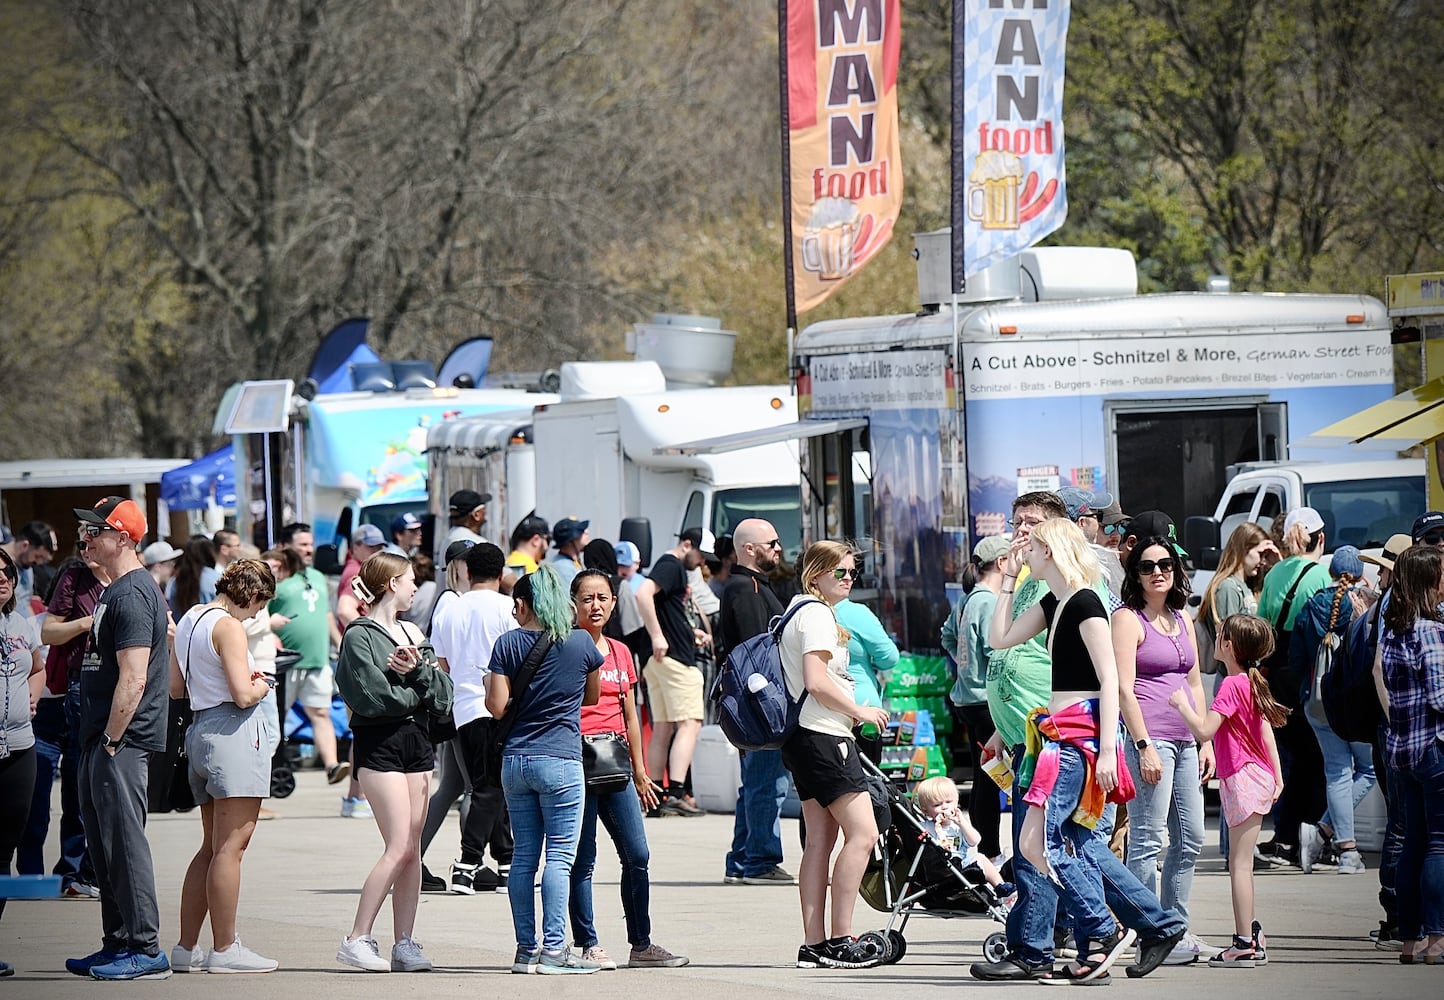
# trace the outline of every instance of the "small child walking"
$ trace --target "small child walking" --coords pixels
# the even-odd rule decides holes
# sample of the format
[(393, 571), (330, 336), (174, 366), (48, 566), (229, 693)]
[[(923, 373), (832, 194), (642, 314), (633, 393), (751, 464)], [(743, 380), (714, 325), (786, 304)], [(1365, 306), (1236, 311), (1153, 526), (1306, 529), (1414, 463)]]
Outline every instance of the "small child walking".
[(1000, 900), (1013, 896), (1017, 886), (1003, 880), (999, 868), (988, 858), (977, 853), (977, 849), (982, 837), (961, 808), (957, 786), (952, 780), (942, 775), (920, 781), (914, 790), (914, 799), (927, 822), (928, 832), (959, 860), (961, 867), (977, 866)]
[(1266, 940), (1254, 911), (1253, 851), (1264, 819), (1283, 790), (1282, 768), (1273, 729), (1283, 725), (1290, 711), (1274, 701), (1259, 667), (1274, 650), (1274, 637), (1269, 623), (1252, 615), (1234, 614), (1221, 623), (1215, 654), (1228, 670), (1206, 715), (1199, 714), (1186, 689), (1181, 688), (1168, 699), (1198, 740), (1213, 740), (1222, 809), (1229, 832), (1229, 869), (1235, 925), (1232, 944), (1209, 960), (1211, 966), (1223, 968), (1250, 968), (1267, 964)]

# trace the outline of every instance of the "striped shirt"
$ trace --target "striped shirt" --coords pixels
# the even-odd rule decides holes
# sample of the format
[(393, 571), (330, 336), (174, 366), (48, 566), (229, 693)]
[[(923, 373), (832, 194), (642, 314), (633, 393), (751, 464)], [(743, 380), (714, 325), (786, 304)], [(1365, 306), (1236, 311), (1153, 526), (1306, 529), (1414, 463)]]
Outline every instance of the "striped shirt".
[(1382, 637), (1382, 668), (1389, 700), (1386, 756), (1390, 767), (1409, 769), (1417, 765), (1430, 745), (1437, 739), (1444, 738), (1444, 623), (1420, 619), (1409, 634), (1400, 635), (1386, 628)]

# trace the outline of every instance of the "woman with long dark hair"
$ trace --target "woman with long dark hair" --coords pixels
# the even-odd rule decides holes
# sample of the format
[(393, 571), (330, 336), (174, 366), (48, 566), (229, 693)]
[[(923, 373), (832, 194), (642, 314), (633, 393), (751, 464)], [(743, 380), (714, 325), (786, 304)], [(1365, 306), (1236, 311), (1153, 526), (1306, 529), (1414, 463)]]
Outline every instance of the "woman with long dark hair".
[(1385, 630), (1381, 641), (1382, 656), (1375, 672), (1376, 686), (1387, 715), (1386, 761), (1397, 773), (1404, 819), (1403, 849), (1396, 878), (1402, 963), (1442, 964), (1444, 953), (1444, 618), (1438, 609), (1444, 600), (1444, 548), (1416, 544), (1401, 554), (1394, 564), (1392, 593), (1383, 614)]
[(167, 598), (174, 616), (178, 619), (196, 605), (212, 603), (216, 597), (216, 586), (220, 576), (216, 566), (217, 556), (214, 544), (208, 537), (198, 535), (192, 537), (183, 548), (167, 593)]
[[(517, 582), (512, 592), (519, 629), (503, 634), (494, 646), (487, 682), (486, 706), (496, 720), (513, 719), (502, 754), (501, 777), (513, 828), (514, 851), (508, 889), (517, 944), (512, 973), (568, 974), (596, 972), (602, 965), (572, 953), (565, 943), (572, 867), (575, 861), (584, 802), (580, 712), (583, 705), (596, 705), (600, 689), (598, 670), (604, 662), (591, 635), (573, 626), (575, 616), (570, 599), (556, 571), (545, 564)], [(512, 683), (538, 643), (547, 644), (533, 675), (514, 701)], [(536, 939), (535, 882), (544, 847), (547, 859), (541, 882), (543, 924), (540, 948)]]
[[(1161, 903), (1165, 909), (1176, 909), (1187, 920), (1194, 869), (1204, 841), (1204, 784), (1214, 772), (1214, 755), (1211, 741), (1198, 742), (1168, 701), (1175, 691), (1187, 688), (1196, 704), (1205, 704), (1194, 631), (1185, 610), (1191, 590), (1179, 552), (1169, 538), (1154, 535), (1133, 546), (1123, 564), (1122, 607), (1112, 615), (1112, 645), (1117, 664), (1120, 713), (1130, 738), (1124, 753), (1137, 794), (1130, 804), (1127, 867), (1151, 893), (1158, 890), (1158, 860), (1166, 838), (1169, 846), (1163, 857)], [(1174, 948), (1165, 964), (1192, 964), (1203, 951), (1202, 941), (1189, 933)]]
[(611, 838), (621, 863), (621, 895), (630, 951), (629, 968), (668, 968), (685, 966), (689, 959), (675, 955), (651, 941), (649, 858), (643, 812), (657, 806), (659, 788), (648, 776), (635, 695), (638, 679), (634, 656), (621, 641), (605, 633), (616, 603), (612, 579), (600, 569), (585, 569), (572, 579), (571, 594), (579, 627), (589, 635), (604, 661), (599, 671), (599, 696), (597, 704), (581, 708), (581, 738), (606, 744), (623, 743), (631, 761), (631, 782), (613, 790), (597, 790), (587, 785), (576, 857), (571, 873), (570, 912), (574, 947), (581, 951), (581, 958), (607, 969), (617, 965), (600, 945), (595, 925), (592, 880), (597, 854), (597, 823), (599, 819)]
[[(1197, 616), (1212, 644), (1216, 644), (1219, 624), (1232, 614), (1256, 614), (1258, 604), (1258, 596), (1268, 571), (1281, 557), (1277, 546), (1265, 530), (1255, 522), (1245, 521), (1232, 532), (1223, 547), (1217, 568), (1204, 591)], [(1217, 674), (1219, 661), (1215, 655), (1212, 663), (1200, 663), (1200, 672)]]

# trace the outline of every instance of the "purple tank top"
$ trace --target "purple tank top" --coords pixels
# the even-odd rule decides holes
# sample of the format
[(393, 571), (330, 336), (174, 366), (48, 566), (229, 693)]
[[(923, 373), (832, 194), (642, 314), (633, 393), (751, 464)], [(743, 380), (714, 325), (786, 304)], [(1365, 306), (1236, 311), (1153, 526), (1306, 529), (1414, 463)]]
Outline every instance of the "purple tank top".
[(1134, 689), (1150, 738), (1193, 741), (1193, 737), (1179, 713), (1168, 704), (1169, 698), (1175, 690), (1186, 688), (1188, 674), (1197, 658), (1185, 630), (1189, 627), (1189, 620), (1181, 611), (1173, 611), (1178, 628), (1177, 635), (1166, 635), (1149, 622), (1143, 612), (1135, 609), (1143, 628), (1144, 638), (1137, 650)]

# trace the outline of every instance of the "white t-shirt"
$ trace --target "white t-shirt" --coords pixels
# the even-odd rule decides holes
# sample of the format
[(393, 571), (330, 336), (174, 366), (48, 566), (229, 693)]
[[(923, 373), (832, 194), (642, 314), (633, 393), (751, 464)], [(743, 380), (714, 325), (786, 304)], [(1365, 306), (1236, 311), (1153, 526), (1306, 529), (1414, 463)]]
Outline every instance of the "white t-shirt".
[[(795, 614), (784, 629), (781, 644), (781, 655), (789, 696), (795, 699), (805, 690), (803, 658), (806, 652), (825, 652), (829, 654), (827, 676), (847, 699), (853, 700), (854, 683), (848, 672), (848, 649), (846, 643), (839, 643), (838, 625), (832, 610), (824, 603), (809, 596), (800, 595), (793, 598), (792, 605), (804, 600), (810, 603)], [(802, 706), (798, 725), (814, 732), (844, 737), (852, 736), (852, 718), (822, 705), (816, 698), (808, 697)]]
[(458, 728), (479, 718), (491, 717), (485, 706), (485, 680), (496, 640), (504, 633), (518, 627), (513, 616), (514, 600), (490, 589), (472, 590), (441, 603), (432, 622), (430, 641), (437, 656), (446, 658), (454, 688), (453, 719)]

